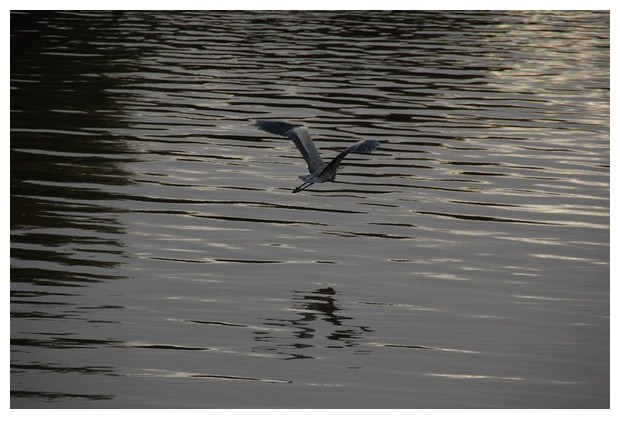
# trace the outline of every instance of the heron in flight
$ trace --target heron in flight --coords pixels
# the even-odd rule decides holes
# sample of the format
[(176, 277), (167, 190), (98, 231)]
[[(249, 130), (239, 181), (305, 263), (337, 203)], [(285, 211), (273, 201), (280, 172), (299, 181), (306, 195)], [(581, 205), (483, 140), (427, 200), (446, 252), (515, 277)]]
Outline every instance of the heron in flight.
[(334, 181), (340, 164), (344, 157), (350, 153), (359, 153), (366, 154), (370, 153), (379, 147), (379, 142), (375, 140), (364, 140), (345, 149), (335, 157), (327, 164), (323, 161), (318, 151), (313, 142), (307, 129), (298, 125), (278, 121), (258, 120), (255, 125), (260, 129), (267, 132), (289, 138), (293, 141), (297, 148), (301, 153), (308, 166), (310, 174), (298, 176), (305, 182), (293, 190), (293, 194), (306, 189), (314, 183), (320, 183), (328, 181)]

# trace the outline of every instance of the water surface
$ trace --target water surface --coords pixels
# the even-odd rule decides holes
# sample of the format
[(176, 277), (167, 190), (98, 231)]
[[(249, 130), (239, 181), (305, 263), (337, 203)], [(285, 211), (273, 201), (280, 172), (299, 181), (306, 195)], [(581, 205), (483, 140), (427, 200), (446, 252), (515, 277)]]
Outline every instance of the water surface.
[[(12, 12), (11, 23), (11, 406), (17, 408), (242, 408), (246, 407), (483, 408), (609, 408), (609, 14), (605, 12), (336, 12), (91, 12)], [(306, 166), (291, 141), (255, 129), (256, 119), (279, 119), (307, 125), (325, 158), (365, 137), (379, 140), (383, 146), (372, 155), (348, 155), (335, 183), (317, 184), (300, 194), (291, 194)]]

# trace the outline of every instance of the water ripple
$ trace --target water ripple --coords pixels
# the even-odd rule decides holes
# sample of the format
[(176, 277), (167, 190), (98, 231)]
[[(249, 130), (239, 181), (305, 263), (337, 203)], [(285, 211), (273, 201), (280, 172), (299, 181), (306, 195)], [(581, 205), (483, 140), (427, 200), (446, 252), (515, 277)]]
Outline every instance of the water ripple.
[[(610, 132), (609, 11), (85, 11), (11, 11), (11, 407), (70, 406), (151, 407), (430, 407), (604, 408), (609, 406)], [(359, 139), (376, 139), (382, 144), (375, 154), (345, 158), (336, 180), (292, 195), (307, 167), (292, 141), (260, 132), (253, 124), (260, 118), (305, 124), (326, 160)], [(470, 388), (489, 380), (488, 389)]]

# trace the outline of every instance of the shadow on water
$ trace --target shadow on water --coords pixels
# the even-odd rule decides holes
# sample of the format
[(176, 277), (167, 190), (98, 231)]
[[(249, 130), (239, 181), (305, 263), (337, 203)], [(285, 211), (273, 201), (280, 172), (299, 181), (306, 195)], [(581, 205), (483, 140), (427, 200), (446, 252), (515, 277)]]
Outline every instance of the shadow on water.
[(132, 176), (123, 165), (134, 160), (130, 149), (122, 140), (106, 131), (119, 126), (113, 112), (117, 109), (108, 91), (120, 83), (109, 75), (124, 66), (108, 62), (97, 50), (89, 49), (105, 31), (107, 21), (81, 21), (76, 19), (69, 23), (58, 13), (11, 14), (11, 240), (12, 244), (11, 255), (15, 262), (11, 271), (11, 279), (15, 286), (13, 294), (52, 294), (50, 287), (22, 290), (17, 285), (30, 283), (41, 286), (80, 286), (122, 277), (118, 271), (122, 263), (123, 253), (122, 235), (125, 229), (116, 217), (123, 210), (117, 201), (117, 188), (131, 184)]
[(90, 301), (84, 289), (126, 278), (122, 270), (126, 256), (123, 237), (126, 230), (117, 216), (125, 210), (118, 190), (132, 183), (132, 173), (126, 169), (126, 164), (135, 161), (131, 149), (120, 136), (110, 130), (123, 127), (115, 113), (118, 109), (110, 91), (123, 83), (112, 76), (125, 69), (122, 49), (115, 50), (116, 59), (111, 59), (101, 42), (112, 36), (107, 27), (114, 18), (112, 14), (99, 14), (97, 20), (72, 19), (57, 12), (13, 12), (11, 16), (11, 147), (11, 351), (21, 359), (13, 359), (11, 367), (12, 397), (54, 401), (78, 399), (94, 400), (111, 399), (111, 395), (73, 393), (71, 388), (63, 388), (63, 392), (55, 392), (50, 382), (50, 391), (32, 390), (18, 381), (21, 374), (39, 374), (44, 379), (64, 374), (97, 374), (114, 375), (112, 367), (74, 366), (52, 363), (55, 349), (96, 348), (112, 344), (107, 340), (70, 338), (85, 335), (79, 331), (82, 321), (95, 325), (117, 322), (100, 314), (122, 308), (104, 301)]
[[(317, 347), (336, 348), (355, 347), (360, 345), (366, 333), (373, 332), (369, 327), (352, 325), (352, 318), (342, 314), (343, 311), (338, 302), (337, 292), (329, 285), (311, 292), (294, 291), (292, 311), (297, 317), (286, 319), (267, 318), (263, 323), (269, 329), (255, 332), (254, 340), (261, 343), (265, 342), (269, 345), (255, 346), (253, 351), (263, 353), (267, 352), (285, 356), (284, 359), (311, 359), (315, 357), (310, 349)], [(290, 332), (290, 338), (278, 335), (283, 330)]]

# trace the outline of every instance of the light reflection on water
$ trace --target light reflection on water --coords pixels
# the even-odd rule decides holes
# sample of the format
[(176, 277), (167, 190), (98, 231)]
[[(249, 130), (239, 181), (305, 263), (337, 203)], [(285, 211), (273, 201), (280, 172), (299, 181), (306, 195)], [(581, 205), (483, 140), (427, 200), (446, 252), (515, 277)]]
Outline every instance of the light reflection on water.
[[(600, 12), (333, 12), (14, 12), (11, 16), (11, 386), (13, 407), (609, 407), (609, 14)], [(261, 117), (305, 124), (326, 158), (363, 137), (381, 141), (379, 152), (347, 157), (335, 183), (318, 184), (298, 195), (291, 194), (306, 166), (291, 142), (259, 131), (252, 124)]]

